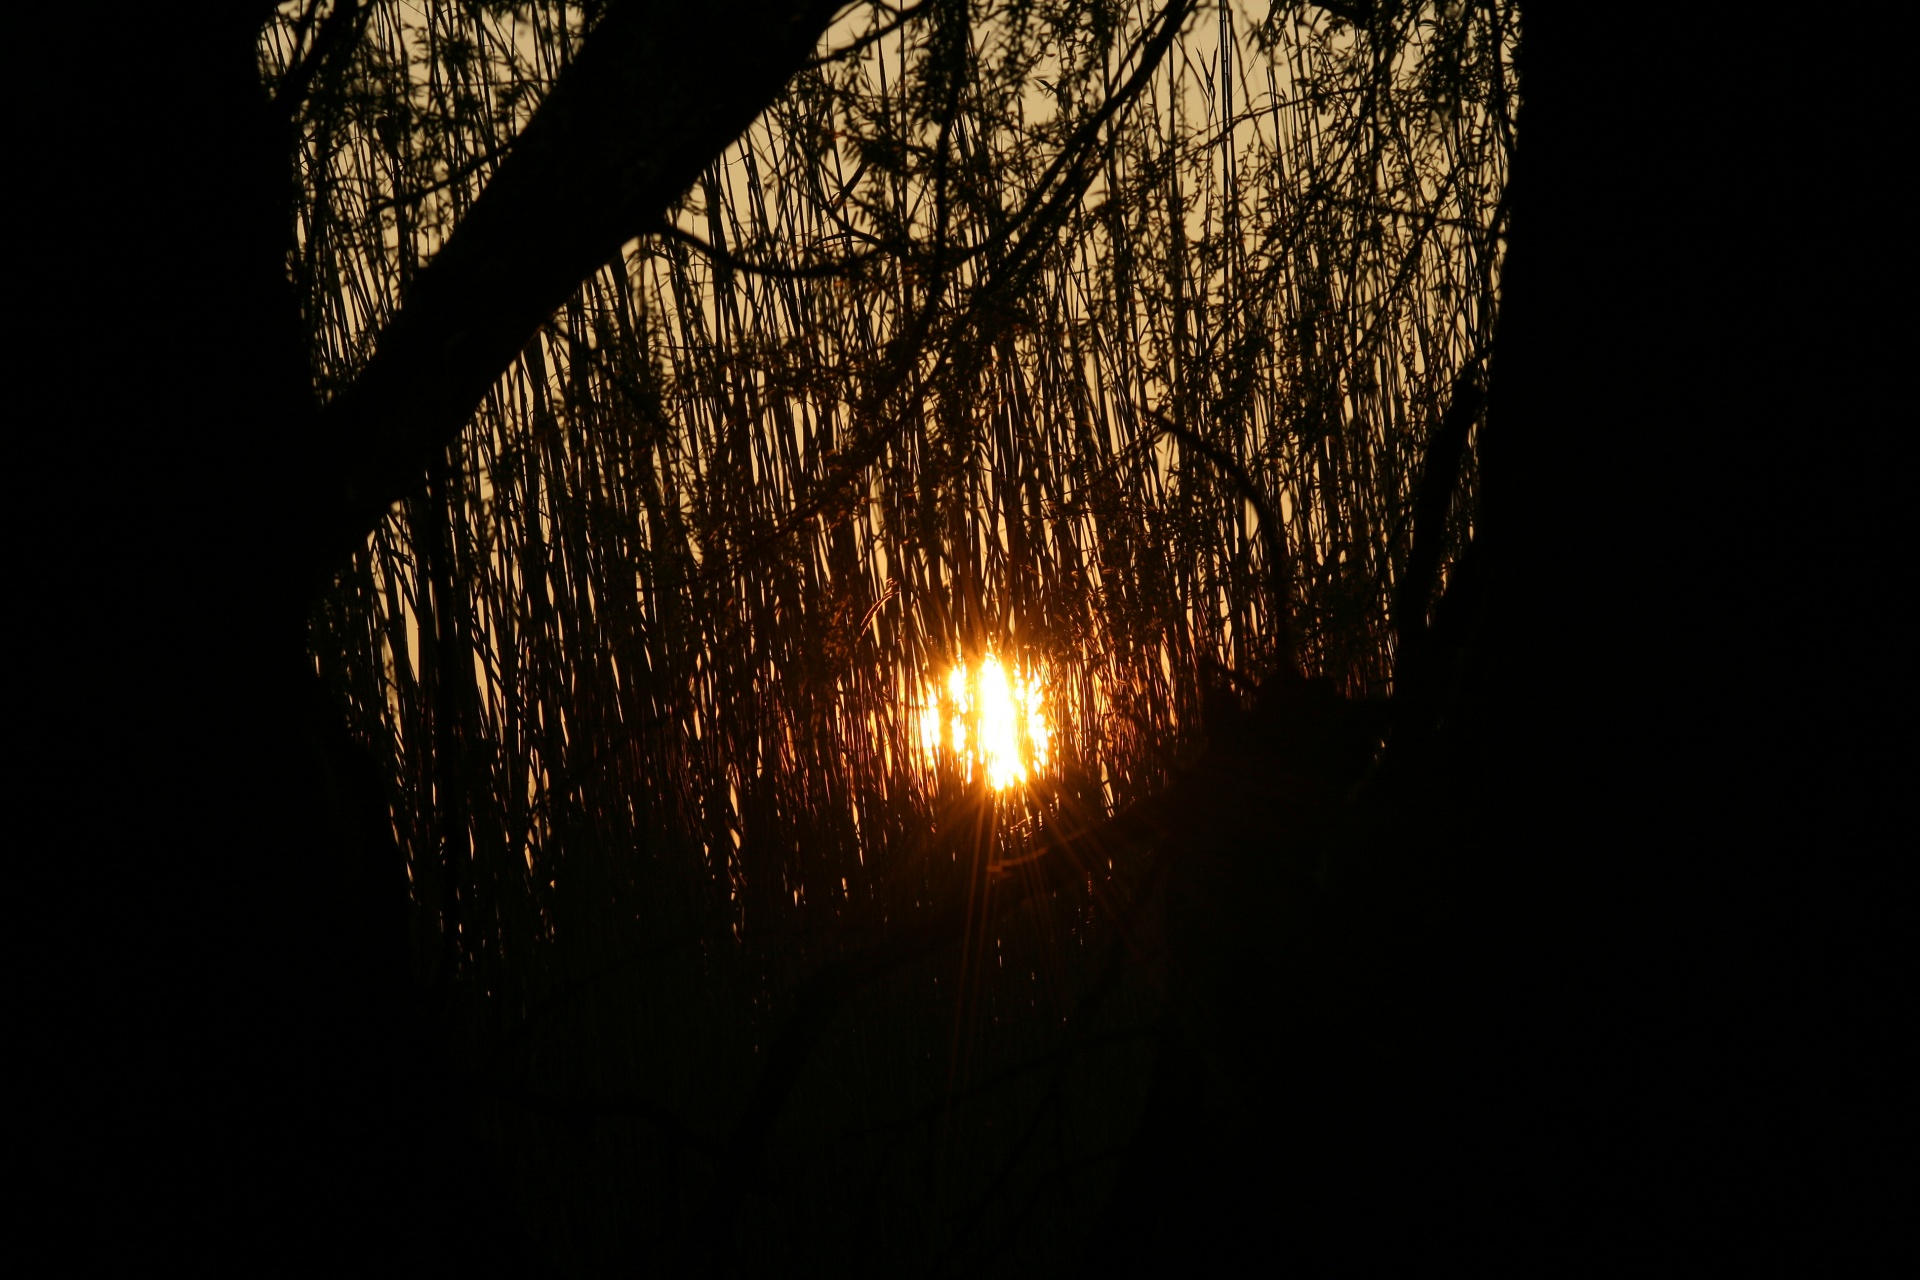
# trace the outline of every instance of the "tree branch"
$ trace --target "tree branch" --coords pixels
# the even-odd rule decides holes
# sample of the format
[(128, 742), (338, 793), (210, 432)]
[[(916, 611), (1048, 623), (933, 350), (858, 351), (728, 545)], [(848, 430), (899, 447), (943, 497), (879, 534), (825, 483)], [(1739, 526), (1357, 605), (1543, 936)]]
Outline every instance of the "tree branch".
[(1456, 378), (1448, 407), (1429, 439), (1415, 494), (1411, 548), (1395, 593), (1391, 620), (1403, 648), (1425, 629), (1444, 542), (1446, 521), (1457, 486), (1468, 439), (1485, 401), (1482, 368), (1484, 351), (1472, 358)]
[(929, 0), (920, 0), (904, 9), (893, 9), (883, 4), (874, 6), (892, 14), (891, 20), (869, 31), (849, 44), (809, 60), (807, 67), (815, 68), (846, 59), (860, 52), (922, 14), (927, 9)]
[(858, 266), (879, 256), (878, 249), (852, 254), (845, 258), (800, 265), (742, 259), (732, 252), (670, 222), (663, 220), (651, 229), (653, 234), (687, 245), (727, 270), (778, 279), (801, 280), (846, 276)]
[(656, 224), (670, 205), (779, 93), (810, 55), (838, 6), (835, 0), (728, 0), (698, 5), (629, 0), (613, 6), (547, 96), (480, 197), (431, 264), (421, 272), (360, 377), (320, 413), (307, 488), (313, 506), (300, 522), (310, 571), (325, 572), (364, 537), (392, 503), (409, 494), (542, 322), (627, 240)]
[[(312, 48), (287, 69), (273, 95), (274, 107), (291, 119), (308, 96), (314, 81), (323, 69), (333, 66), (348, 55), (363, 31), (372, 9), (360, 5), (359, 0), (342, 0), (320, 24)], [(302, 19), (303, 28), (311, 22), (314, 12), (310, 10)]]

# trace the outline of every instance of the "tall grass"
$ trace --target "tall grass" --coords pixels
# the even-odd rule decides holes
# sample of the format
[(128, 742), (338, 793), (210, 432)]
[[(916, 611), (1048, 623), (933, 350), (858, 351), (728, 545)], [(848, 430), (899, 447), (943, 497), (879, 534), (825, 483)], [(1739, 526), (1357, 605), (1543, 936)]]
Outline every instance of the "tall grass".
[[(390, 780), (395, 832), (412, 874), (423, 977), (447, 993), (476, 1055), (525, 1086), (495, 1121), (537, 1178), (567, 1182), (555, 1099), (598, 1099), (597, 1176), (530, 1209), (586, 1255), (651, 1249), (619, 1233), (640, 1187), (660, 1222), (690, 1220), (725, 1133), (797, 982), (849, 947), (925, 921), (981, 880), (968, 851), (1008, 860), (1036, 830), (1083, 828), (1161, 790), (1198, 739), (1207, 685), (1296, 666), (1360, 697), (1391, 691), (1395, 584), (1406, 563), (1421, 455), (1457, 377), (1493, 331), (1512, 116), (1511, 5), (1414, 7), (1361, 33), (1319, 9), (1280, 6), (1261, 24), (1233, 6), (1188, 15), (1163, 57), (1150, 44), (1160, 11), (1137, 5), (999, 4), (944, 5), (802, 75), (670, 216), (587, 282), (504, 374), (442, 466), (374, 532), (313, 619), (312, 654)], [(307, 315), (318, 394), (343, 386), (584, 33), (578, 8), (373, 4), (344, 75), (313, 87), (300, 123), (298, 218), (288, 260)], [(871, 1171), (913, 1130), (955, 1207), (1007, 1177), (1007, 1141), (950, 1124), (967, 1079), (1027, 1090), (1094, 1135), (1136, 1082), (1143, 1058), (1117, 1049), (1089, 1067), (1058, 1039), (1063, 1016), (1119, 1041), (1142, 1015), (1125, 991), (1099, 1016), (1074, 1014), (1109, 954), (1096, 904), (1124, 899), (1126, 867), (1097, 856), (968, 943), (961, 970), (918, 961), (819, 1054), (831, 1076), (795, 1086), (835, 1100), (793, 1110), (786, 1151), (833, 1149)], [(994, 801), (919, 750), (915, 720), (927, 681), (988, 649), (1044, 671), (1058, 757), (1041, 786)], [(278, 80), (315, 38), (293, 7), (262, 41), (263, 72)], [(1067, 1196), (1086, 1138), (1020, 1175)], [(1470, 535), (1472, 451), (1443, 561)], [(843, 48), (887, 18), (856, 11), (827, 42)], [(1013, 1230), (1005, 1205), (967, 1217), (976, 1235)], [(800, 1195), (794, 1223), (854, 1219)], [(909, 1118), (944, 1091), (947, 1120)]]

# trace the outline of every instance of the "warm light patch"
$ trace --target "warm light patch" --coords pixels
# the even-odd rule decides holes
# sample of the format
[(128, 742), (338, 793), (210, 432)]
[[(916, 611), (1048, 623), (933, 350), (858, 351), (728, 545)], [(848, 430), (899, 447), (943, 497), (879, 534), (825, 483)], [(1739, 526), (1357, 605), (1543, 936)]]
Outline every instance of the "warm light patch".
[(948, 673), (943, 686), (934, 683), (924, 690), (919, 717), (919, 746), (929, 763), (936, 763), (943, 755), (971, 779), (977, 767), (996, 791), (1022, 783), (1049, 765), (1051, 733), (1043, 708), (1041, 682), (1035, 674), (1011, 669), (990, 651), (976, 666), (956, 665)]

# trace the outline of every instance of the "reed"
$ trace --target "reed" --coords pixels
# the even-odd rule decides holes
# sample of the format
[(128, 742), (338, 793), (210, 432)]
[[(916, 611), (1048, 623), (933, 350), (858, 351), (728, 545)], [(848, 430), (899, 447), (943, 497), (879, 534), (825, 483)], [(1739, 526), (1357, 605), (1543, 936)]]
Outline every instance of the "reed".
[[(1512, 5), (1412, 6), (1361, 31), (1319, 8), (1279, 5), (1259, 24), (1239, 9), (978, 1), (895, 22), (884, 8), (852, 12), (827, 43), (851, 51), (809, 67), (654, 233), (627, 244), (532, 341), (425, 484), (370, 537), (312, 619), (312, 656), (385, 774), (414, 890), (422, 981), (441, 991), (479, 1070), (519, 1091), (486, 1114), (526, 1172), (530, 1214), (581, 1256), (643, 1256), (685, 1221), (725, 1160), (715, 1152), (806, 974), (992, 884), (1039, 829), (1085, 829), (1162, 791), (1199, 740), (1208, 685), (1296, 668), (1360, 697), (1388, 694), (1420, 463), (1461, 371), (1485, 351), (1497, 304), (1514, 86)], [(1008, 1180), (1071, 1201), (1101, 1176), (1096, 1147), (1149, 1060), (1132, 1047), (1151, 997), (1108, 958), (1142, 863), (1121, 847), (971, 934), (959, 965), (932, 957), (893, 974), (819, 1050), (778, 1150), (827, 1152), (877, 1179), (890, 1160), (935, 1169), (954, 1238), (895, 1242), (965, 1260), (1024, 1229)], [(416, 272), (463, 214), (592, 19), (581, 7), (430, 2), (367, 6), (343, 75), (311, 90), (297, 139), (299, 211), (289, 251), (321, 397), (350, 380)], [(1043, 674), (1056, 756), (1041, 785), (996, 797), (926, 757), (917, 729), (929, 682), (989, 649)], [(1054, 1152), (955, 1120), (994, 1090), (1014, 1090), (1063, 1126)], [(290, 7), (262, 42), (263, 75), (284, 78), (326, 26)], [(859, 1196), (817, 1190), (764, 1236), (850, 1229)], [(591, 1186), (565, 1151), (564, 1106), (587, 1107), (602, 1127)], [(1439, 560), (1442, 574), (1472, 533), (1472, 436)]]

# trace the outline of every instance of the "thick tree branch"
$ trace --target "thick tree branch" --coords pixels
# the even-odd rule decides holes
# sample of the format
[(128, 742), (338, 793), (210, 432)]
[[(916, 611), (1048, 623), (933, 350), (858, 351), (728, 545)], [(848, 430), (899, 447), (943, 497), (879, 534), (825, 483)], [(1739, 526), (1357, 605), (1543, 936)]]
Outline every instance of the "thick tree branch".
[(1439, 570), (1447, 516), (1452, 505), (1471, 429), (1480, 417), (1485, 397), (1481, 352), (1474, 357), (1456, 378), (1449, 406), (1430, 436), (1415, 492), (1411, 548), (1395, 593), (1391, 620), (1403, 648), (1425, 629)]
[[(289, 67), (273, 93), (274, 106), (290, 120), (307, 98), (317, 77), (325, 70), (336, 65), (349, 54), (362, 33), (371, 11), (356, 0), (347, 0), (335, 7), (321, 23), (312, 48)], [(312, 10), (302, 20), (303, 28), (312, 20)]]
[(420, 274), (361, 376), (320, 414), (305, 529), (315, 568), (323, 570), (358, 542), (391, 504), (411, 491), (542, 322), (628, 239), (657, 224), (666, 209), (778, 94), (811, 54), (838, 7), (837, 0), (723, 0), (695, 5), (629, 0), (613, 6), (541, 105), (488, 186), (429, 267)]

